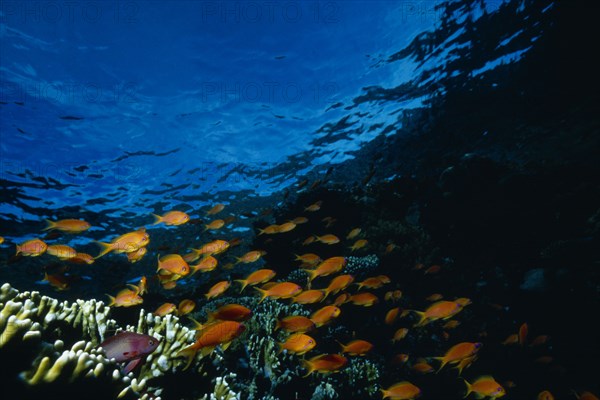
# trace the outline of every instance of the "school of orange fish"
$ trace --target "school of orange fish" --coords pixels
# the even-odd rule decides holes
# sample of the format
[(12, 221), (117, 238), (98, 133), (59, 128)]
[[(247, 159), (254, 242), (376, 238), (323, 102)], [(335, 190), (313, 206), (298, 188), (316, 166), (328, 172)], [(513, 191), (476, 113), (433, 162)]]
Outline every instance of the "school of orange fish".
[[(348, 260), (342, 255), (322, 259), (314, 252), (294, 255), (308, 275), (307, 284), (303, 287), (293, 282), (273, 281), (277, 272), (271, 269), (258, 269), (236, 281), (238, 294), (251, 286), (262, 301), (267, 298), (277, 300), (289, 299), (293, 302), (305, 305), (316, 305), (310, 317), (290, 315), (278, 320), (276, 328), (290, 333), (279, 349), (300, 356), (318, 349), (317, 341), (311, 334), (323, 326), (335, 323), (347, 303), (367, 308), (379, 302), (378, 290), (392, 283), (387, 275), (371, 276), (357, 283), (351, 274), (343, 273)], [(403, 322), (390, 339), (392, 343), (400, 342), (413, 332), (429, 324), (441, 324), (446, 341), (450, 336), (449, 332), (460, 325), (459, 313), (472, 302), (467, 298), (445, 299), (441, 293), (434, 293), (424, 299), (432, 304), (422, 310), (403, 308), (395, 304), (402, 298), (402, 292), (396, 289), (385, 292), (382, 297), (390, 305), (383, 322), (390, 326)], [(150, 237), (144, 227), (117, 237), (109, 243), (97, 242), (101, 249), (97, 257), (78, 252), (70, 246), (59, 244), (48, 245), (41, 239), (33, 239), (16, 245), (16, 255), (34, 257), (47, 254), (68, 262), (90, 264), (111, 252), (124, 253), (130, 263), (138, 262), (146, 255)], [(195, 343), (181, 350), (179, 356), (188, 358), (187, 369), (197, 352), (208, 354), (218, 346), (224, 350), (245, 331), (244, 321), (252, 316), (252, 310), (239, 304), (226, 304), (209, 313), (206, 321), (202, 323), (193, 320), (197, 334)], [(208, 273), (215, 270), (219, 264), (218, 256), (239, 243), (237, 239), (228, 241), (217, 239), (192, 249), (186, 254), (167, 254), (158, 256), (155, 278), (165, 290), (173, 289), (181, 279), (188, 278), (197, 272)], [(455, 343), (443, 354), (436, 357), (427, 356), (417, 357), (403, 353), (391, 355), (389, 362), (398, 365), (410, 365), (410, 369), (416, 373), (423, 374), (438, 372), (448, 365), (453, 366), (459, 378), (463, 371), (477, 361), (483, 345), (480, 341)], [(341, 371), (348, 363), (348, 357), (362, 357), (372, 351), (374, 345), (365, 338), (357, 338), (347, 343), (340, 343), (340, 353), (326, 353), (298, 359), (306, 371), (306, 376), (316, 373), (331, 373)], [(472, 394), (477, 398), (499, 399), (509, 393), (512, 382), (499, 383), (491, 375), (484, 375), (470, 381), (464, 380), (466, 398)], [(108, 295), (112, 307), (132, 307), (143, 303), (143, 296), (148, 290), (148, 279), (144, 275), (137, 285), (130, 284), (114, 295)], [(409, 400), (419, 397), (423, 390), (405, 379), (380, 391), (384, 399)], [(540, 335), (528, 342), (528, 325), (524, 322), (517, 331), (506, 338), (502, 344), (506, 346), (541, 346), (549, 340), (549, 335)], [(64, 219), (57, 221), (49, 221), (44, 231), (57, 230), (67, 234), (80, 234), (92, 227), (88, 222), (77, 219)], [(155, 310), (153, 314), (162, 316), (172, 313), (182, 316), (194, 311), (197, 302), (184, 298), (179, 304), (164, 303)], [(294, 230), (299, 225), (309, 221), (305, 216), (279, 224), (274, 224), (258, 230), (258, 235), (276, 235)], [(176, 226), (190, 222), (190, 215), (180, 211), (170, 211), (161, 216), (155, 215), (155, 223)], [(254, 263), (266, 254), (261, 250), (251, 250), (222, 267), (231, 270), (237, 265)], [(354, 228), (345, 237), (351, 252), (368, 247), (368, 239), (358, 237), (363, 233), (361, 228)], [(231, 290), (232, 282), (225, 280), (216, 283), (207, 290), (205, 295), (207, 302)], [(70, 283), (66, 275), (45, 273), (45, 280), (57, 290), (68, 290)], [(305, 240), (303, 246), (314, 242), (335, 245), (344, 241), (332, 233), (319, 236), (313, 234)], [(213, 219), (204, 226), (205, 230), (218, 231), (233, 219)], [(425, 275), (438, 273), (442, 266), (417, 264), (413, 269), (422, 270)], [(588, 391), (572, 393), (578, 400), (598, 400), (597, 396)], [(225, 204), (217, 204), (205, 213), (207, 217), (217, 214), (225, 209)], [(541, 390), (536, 400), (554, 400), (554, 395), (549, 390)], [(323, 204), (319, 201), (304, 208), (307, 213), (317, 213)], [(329, 216), (322, 219), (328, 228), (335, 220)], [(390, 242), (384, 252), (392, 253), (397, 246)], [(551, 361), (550, 356), (542, 356), (536, 361), (542, 363)], [(322, 287), (317, 289), (312, 286), (318, 280)], [(4, 243), (4, 238), (0, 236), (0, 244)], [(330, 298), (328, 305), (321, 304)]]

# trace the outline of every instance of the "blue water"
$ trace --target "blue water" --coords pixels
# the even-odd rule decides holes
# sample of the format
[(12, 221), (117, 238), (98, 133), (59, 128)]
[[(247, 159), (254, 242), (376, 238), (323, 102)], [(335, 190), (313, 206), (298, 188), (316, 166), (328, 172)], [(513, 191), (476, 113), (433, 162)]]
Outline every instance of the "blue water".
[[(162, 211), (160, 202), (168, 201), (168, 209), (180, 207), (195, 209), (216, 201), (228, 201), (243, 191), (245, 198), (268, 196), (300, 181), (304, 175), (324, 172), (328, 166), (355, 158), (354, 152), (379, 135), (391, 135), (390, 125), (399, 129), (398, 112), (422, 105), (422, 96), (413, 96), (399, 102), (355, 102), (369, 87), (394, 88), (415, 78), (418, 71), (444, 57), (439, 54), (421, 63), (409, 58), (389, 63), (389, 57), (409, 44), (416, 35), (439, 25), (440, 13), (434, 2), (311, 2), (273, 3), (218, 2), (122, 3), (118, 2), (73, 4), (2, 2), (0, 80), (2, 84), (0, 116), (2, 179), (23, 184), (17, 200), (1, 203), (0, 213), (14, 221), (40, 220), (69, 205), (119, 218), (139, 216)], [(361, 124), (329, 135), (322, 129), (348, 117), (347, 125)], [(502, 3), (494, 2), (483, 7), (490, 13)], [(482, 16), (483, 9), (474, 9), (474, 16)]]

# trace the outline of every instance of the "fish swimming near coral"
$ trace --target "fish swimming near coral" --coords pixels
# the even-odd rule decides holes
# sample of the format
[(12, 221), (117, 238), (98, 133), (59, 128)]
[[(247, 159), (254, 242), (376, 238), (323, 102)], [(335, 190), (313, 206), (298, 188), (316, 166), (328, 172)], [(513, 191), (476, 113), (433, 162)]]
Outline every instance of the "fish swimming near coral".
[(101, 342), (100, 346), (104, 351), (108, 359), (114, 359), (117, 363), (128, 362), (122, 370), (126, 374), (130, 372), (158, 347), (160, 340), (148, 335), (131, 332), (121, 332)]

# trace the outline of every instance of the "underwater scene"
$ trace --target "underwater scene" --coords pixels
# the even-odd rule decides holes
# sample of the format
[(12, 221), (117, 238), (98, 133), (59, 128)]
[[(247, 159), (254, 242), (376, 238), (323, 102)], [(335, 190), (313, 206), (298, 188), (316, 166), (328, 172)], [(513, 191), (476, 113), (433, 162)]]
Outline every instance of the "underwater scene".
[(598, 3), (574, 0), (306, 1), (19, 1), (0, 1), (0, 386), (8, 399), (337, 400), (598, 400), (600, 395), (600, 142), (600, 89), (597, 63), (591, 60), (600, 32)]

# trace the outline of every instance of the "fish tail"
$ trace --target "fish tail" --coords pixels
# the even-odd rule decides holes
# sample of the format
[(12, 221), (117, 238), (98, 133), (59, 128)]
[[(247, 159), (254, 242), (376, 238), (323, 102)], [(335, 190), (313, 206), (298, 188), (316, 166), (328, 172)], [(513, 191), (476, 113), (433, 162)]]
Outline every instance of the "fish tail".
[(447, 363), (447, 362), (444, 357), (432, 357), (432, 358), (441, 362), (440, 366), (436, 372), (437, 373), (439, 373), (442, 369)]
[(274, 330), (275, 331), (276, 331), (281, 328), (281, 323), (279, 319), (276, 320), (276, 324)]
[(277, 346), (278, 346), (277, 355), (281, 354), (283, 351), (284, 350), (283, 343), (279, 343), (278, 341)]
[(312, 373), (314, 370), (314, 368), (310, 362), (306, 360), (302, 359), (300, 361), (303, 368), (307, 369), (308, 370), (307, 374), (302, 377), (305, 378), (312, 374)]
[(246, 280), (241, 279), (239, 280), (235, 280), (235, 282), (237, 282), (241, 284), (242, 286), (240, 290), (240, 293), (244, 290), (247, 285), (247, 284)]
[(113, 250), (113, 246), (111, 243), (107, 243), (98, 241), (95, 242), (99, 245), (100, 245), (101, 249), (101, 252), (93, 259), (97, 259), (103, 256)]
[(20, 254), (22, 249), (20, 245), (17, 244), (16, 247), (16, 251), (15, 256), (19, 255)]
[(161, 268), (160, 255), (159, 253), (157, 256), (158, 263), (158, 267), (156, 272), (160, 271)]
[(309, 276), (309, 283), (317, 277), (316, 274), (316, 270), (305, 270), (305, 271)]
[(194, 328), (191, 329), (196, 330), (203, 330), (205, 327), (205, 325), (204, 325), (193, 318), (192, 317), (188, 317), (194, 324)]
[(464, 398), (468, 397), (468, 396), (472, 391), (472, 386), (469, 382), (464, 379), (463, 380), (466, 386), (467, 390), (466, 394), (465, 394)]
[(337, 340), (334, 340), (341, 346), (342, 350), (342, 354), (346, 349), (346, 346), (344, 344)]
[(242, 259), (238, 257), (235, 257), (236, 261), (236, 262), (232, 264), (235, 265), (236, 265), (240, 263), (241, 261), (242, 263)]
[(188, 346), (180, 351), (177, 355), (178, 357), (182, 356), (187, 358), (187, 362), (185, 368), (184, 366), (183, 370), (187, 370), (191, 364), (197, 352), (197, 350), (194, 345), (193, 343), (192, 345)]
[(265, 230), (263, 229), (258, 228), (259, 232), (258, 236), (259, 236), (265, 233)]
[(110, 295), (106, 294), (106, 296), (108, 296), (110, 301), (108, 305), (109, 307), (114, 305), (116, 300), (115, 297), (114, 297)]
[(45, 220), (47, 224), (47, 225), (42, 231), (50, 230), (56, 228), (56, 223), (50, 220), (46, 219)]
[(329, 290), (325, 289), (322, 290), (324, 297), (323, 295), (323, 299), (320, 301), (324, 301), (327, 298), (330, 293)]
[(255, 287), (253, 288), (258, 291), (261, 295), (259, 302), (260, 303), (268, 296), (268, 292), (265, 290)]
[(409, 310), (418, 314), (420, 318), (420, 320), (414, 325), (415, 327), (424, 325), (425, 322), (427, 318), (424, 312), (419, 311), (415, 310)]
[(382, 399), (384, 399), (388, 397), (389, 397), (389, 392), (387, 390), (381, 389), (380, 390), (380, 391), (383, 397)]
[(152, 217), (153, 216), (155, 220), (153, 224), (151, 225), (155, 225), (160, 223), (164, 221), (163, 220), (162, 216), (152, 213)]

